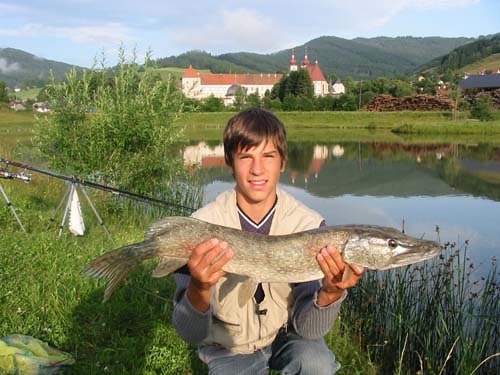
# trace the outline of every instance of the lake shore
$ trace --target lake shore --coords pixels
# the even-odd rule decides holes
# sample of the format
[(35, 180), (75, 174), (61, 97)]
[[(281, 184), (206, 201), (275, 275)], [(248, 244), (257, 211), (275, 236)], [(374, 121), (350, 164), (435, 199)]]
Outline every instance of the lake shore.
[[(287, 128), (289, 139), (310, 139), (311, 128), (318, 129), (313, 136), (317, 139), (335, 139), (344, 141), (355, 140), (377, 141), (418, 142), (426, 143), (447, 141), (460, 142), (479, 142), (487, 136), (488, 142), (500, 143), (500, 117), (500, 113), (496, 113), (496, 120), (484, 122), (468, 118), (465, 113), (461, 113), (459, 120), (453, 122), (451, 112), (368, 112), (360, 111), (358, 112), (276, 112), (277, 116), (283, 121)], [(206, 112), (202, 113), (183, 113), (177, 121), (186, 126), (186, 135), (188, 139), (199, 140), (222, 140), (222, 132), (228, 119), (232, 116), (235, 112)]]

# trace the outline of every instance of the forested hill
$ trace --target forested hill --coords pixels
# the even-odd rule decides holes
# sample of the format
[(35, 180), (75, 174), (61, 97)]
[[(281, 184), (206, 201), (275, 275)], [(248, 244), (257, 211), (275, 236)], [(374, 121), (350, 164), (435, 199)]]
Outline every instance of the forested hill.
[(45, 59), (36, 56), (21, 50), (10, 48), (0, 48), (0, 81), (6, 82), (8, 86), (12, 87), (21, 84), (38, 87), (42, 86), (50, 79), (50, 70), (59, 79), (63, 78), (65, 73), (73, 67), (68, 64)]
[[(329, 36), (322, 36), (304, 44), (294, 47), (298, 64), (303, 58), (306, 45), (310, 62), (318, 60), (322, 69), (325, 74), (334, 74), (342, 79), (349, 76), (355, 79), (369, 79), (383, 76), (391, 77), (413, 73), (421, 66), (427, 62), (448, 53), (458, 47), (477, 40), (473, 38), (412, 37), (396, 37), (358, 38), (350, 40)], [(180, 55), (163, 58), (158, 60), (159, 67), (186, 67), (191, 64), (198, 69), (209, 69), (213, 72), (283, 72), (289, 71), (289, 64), (291, 53), (291, 48), (270, 54), (259, 54), (243, 52), (237, 53), (229, 53), (216, 56), (202, 51), (191, 51)]]
[(452, 71), (460, 69), (465, 66), (472, 64), (489, 56), (500, 52), (500, 33), (493, 35), (482, 37), (475, 41), (459, 47), (444, 56), (431, 60), (420, 69), (424, 70), (436, 68), (438, 72), (443, 73), (448, 71)]

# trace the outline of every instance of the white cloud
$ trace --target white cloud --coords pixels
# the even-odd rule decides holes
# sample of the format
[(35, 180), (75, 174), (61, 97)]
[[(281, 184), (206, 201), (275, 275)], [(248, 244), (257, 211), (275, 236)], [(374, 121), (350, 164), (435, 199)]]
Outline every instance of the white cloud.
[(248, 50), (264, 52), (282, 45), (282, 40), (283, 34), (277, 22), (253, 10), (244, 8), (240, 8), (233, 10), (220, 10), (214, 20), (207, 23), (196, 28), (196, 31), (185, 29), (177, 30), (173, 38), (178, 43), (186, 45), (188, 49), (217, 50)]
[(6, 74), (20, 71), (22, 70), (19, 64), (17, 63), (13, 63), (9, 64), (7, 60), (3, 58), (0, 58), (0, 72)]

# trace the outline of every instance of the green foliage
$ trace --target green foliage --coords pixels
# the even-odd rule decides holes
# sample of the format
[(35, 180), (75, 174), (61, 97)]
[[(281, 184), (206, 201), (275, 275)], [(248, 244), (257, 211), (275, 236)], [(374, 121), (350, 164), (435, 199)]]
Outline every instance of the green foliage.
[(470, 109), (471, 117), (478, 119), (481, 121), (488, 121), (493, 120), (494, 116), (493, 115), (493, 102), (492, 98), (488, 95), (478, 95), (474, 101)]
[(369, 102), (368, 98), (378, 95), (384, 94), (391, 95), (394, 97), (408, 96), (416, 93), (419, 91), (418, 87), (413, 86), (410, 78), (386, 78), (382, 77), (371, 80), (367, 80), (354, 83), (346, 87), (346, 92), (359, 95), (361, 91), (362, 99), (362, 106)]
[(134, 61), (127, 63), (122, 49), (115, 75), (108, 77), (109, 72), (106, 68), (85, 70), (79, 75), (75, 69), (67, 74), (66, 82), (59, 84), (54, 80), (48, 90), (48, 95), (54, 115), (38, 119), (36, 128), (37, 142), (41, 151), (48, 159), (52, 167), (65, 172), (94, 177), (101, 181), (139, 192), (155, 192), (165, 180), (169, 180), (179, 173), (181, 163), (175, 151), (182, 129), (174, 121), (181, 110), (182, 100), (172, 81), (165, 83), (154, 76), (154, 69), (146, 62), (144, 73), (139, 73), (139, 65)]
[(249, 69), (225, 60), (222, 58), (214, 56), (207, 52), (196, 50), (180, 54), (179, 56), (172, 56), (158, 59), (156, 62), (159, 67), (175, 67), (186, 68), (190, 65), (197, 69), (207, 69), (214, 73), (226, 73), (230, 72), (237, 73), (243, 73), (248, 72)]
[(9, 101), (9, 97), (6, 85), (4, 81), (0, 81), (0, 103), (5, 103)]
[(204, 112), (221, 112), (225, 110), (225, 107), (223, 102), (222, 99), (218, 98), (213, 95), (211, 95), (205, 99), (202, 103), (200, 107), (200, 110)]
[[(297, 109), (296, 104), (285, 104), (286, 98), (290, 96), (296, 97), (312, 98), (314, 95), (314, 90), (311, 77), (308, 71), (304, 69), (290, 72), (288, 75), (283, 76), (279, 82), (273, 87), (271, 94), (272, 98), (278, 97), (284, 105), (284, 110), (293, 110)], [(290, 98), (288, 102), (292, 103)]]
[(500, 52), (500, 34), (496, 34), (491, 36), (482, 37), (475, 41), (464, 45), (455, 49), (448, 54), (440, 58), (438, 58), (426, 64), (425, 68), (433, 66), (437, 66), (439, 71), (442, 73), (452, 70), (456, 70), (489, 56)]
[(183, 99), (183, 103), (182, 108), (183, 112), (197, 112), (200, 108), (201, 104), (200, 101), (197, 100), (192, 98), (188, 98), (184, 96)]
[(249, 107), (261, 107), (262, 103), (262, 101), (258, 93), (251, 93), (253, 94), (249, 94), (246, 98), (246, 106)]
[(233, 106), (234, 110), (239, 111), (243, 109), (245, 105), (246, 101), (246, 89), (241, 86), (239, 86), (236, 91), (235, 93)]
[(262, 106), (267, 109), (275, 111), (278, 111), (282, 109), (281, 101), (277, 97), (275, 98), (270, 97), (272, 96), (267, 96), (263, 98), (262, 102)]

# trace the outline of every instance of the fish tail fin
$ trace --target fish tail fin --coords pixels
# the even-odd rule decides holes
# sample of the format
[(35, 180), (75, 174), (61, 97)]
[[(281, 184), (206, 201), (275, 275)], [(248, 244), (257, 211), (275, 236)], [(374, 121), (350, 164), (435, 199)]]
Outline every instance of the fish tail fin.
[(107, 253), (95, 259), (84, 268), (84, 272), (89, 276), (99, 279), (103, 278), (108, 280), (104, 293), (103, 302), (107, 301), (118, 287), (122, 284), (132, 270), (133, 270), (137, 267), (141, 260), (130, 256), (129, 251), (136, 245), (129, 245)]

